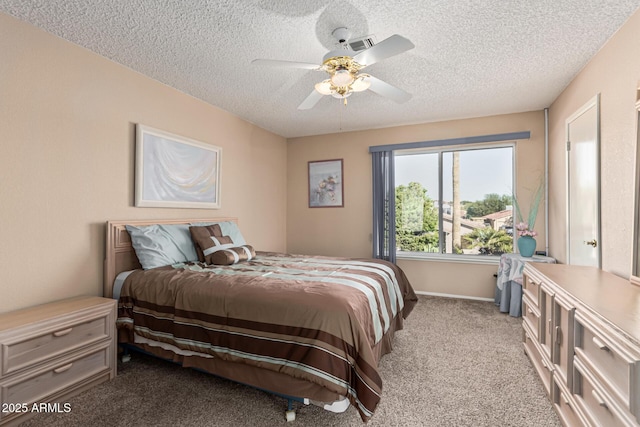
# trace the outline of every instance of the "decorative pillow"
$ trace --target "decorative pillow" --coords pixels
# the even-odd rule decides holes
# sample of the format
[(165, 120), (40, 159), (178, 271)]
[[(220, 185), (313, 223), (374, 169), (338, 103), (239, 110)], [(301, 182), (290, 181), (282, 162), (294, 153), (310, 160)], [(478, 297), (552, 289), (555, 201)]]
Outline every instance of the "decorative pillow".
[(127, 225), (125, 226), (131, 237), (132, 245), (143, 269), (147, 269), (179, 263), (198, 260), (198, 255), (189, 231), (189, 225), (185, 224), (168, 224), (162, 225), (137, 226)]
[(247, 244), (247, 243), (240, 230), (237, 223), (232, 221), (223, 221), (219, 222), (196, 222), (189, 224), (192, 226), (200, 226), (215, 225), (219, 225), (222, 235), (231, 237), (231, 238), (238, 246)]
[[(204, 246), (208, 247), (210, 243), (207, 239), (211, 236), (222, 237), (221, 228), (219, 224), (210, 224), (208, 225), (194, 226), (190, 226), (189, 230), (196, 249), (198, 260), (201, 262), (205, 262), (205, 256), (204, 256), (202, 246)], [(198, 242), (202, 239), (202, 245)]]
[(222, 235), (222, 231), (219, 224), (202, 226), (191, 226), (189, 229), (192, 237), (197, 247), (202, 253), (204, 262), (208, 264), (225, 265), (230, 265), (241, 261), (252, 260), (255, 256), (255, 250), (249, 245), (244, 245), (240, 246), (229, 236)]
[[(223, 221), (221, 222), (210, 222), (192, 223), (189, 225), (198, 227), (201, 226), (216, 226), (220, 231), (210, 235), (218, 236), (229, 236), (236, 246), (246, 245), (246, 242), (236, 223), (232, 221)], [(205, 259), (201, 249), (192, 233), (192, 237), (195, 244), (197, 254), (199, 262), (205, 262)]]
[(255, 249), (249, 245), (242, 245), (244, 246), (217, 250), (209, 255), (205, 256), (206, 261), (208, 264), (223, 265), (229, 265), (244, 261), (248, 261), (256, 257)]

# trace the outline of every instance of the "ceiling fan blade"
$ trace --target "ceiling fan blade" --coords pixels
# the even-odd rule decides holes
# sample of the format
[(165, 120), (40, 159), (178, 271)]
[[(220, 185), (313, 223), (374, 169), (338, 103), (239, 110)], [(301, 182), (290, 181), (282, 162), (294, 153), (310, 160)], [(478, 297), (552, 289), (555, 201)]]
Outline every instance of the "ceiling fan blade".
[(399, 35), (395, 34), (375, 45), (356, 54), (353, 58), (354, 61), (364, 66), (368, 66), (385, 59), (399, 54), (414, 48), (415, 46), (411, 41)]
[(403, 103), (411, 99), (412, 95), (405, 91), (389, 84), (383, 81), (372, 76), (369, 76), (366, 80), (371, 83), (368, 89), (377, 94), (391, 99), (398, 103)]
[(322, 67), (316, 64), (300, 62), (288, 61), (281, 60), (261, 59), (256, 59), (252, 61), (252, 64), (268, 66), (274, 67), (289, 68), (297, 68), (315, 70), (320, 70)]
[(324, 95), (321, 94), (314, 89), (304, 101), (298, 106), (298, 110), (305, 110), (313, 108)]

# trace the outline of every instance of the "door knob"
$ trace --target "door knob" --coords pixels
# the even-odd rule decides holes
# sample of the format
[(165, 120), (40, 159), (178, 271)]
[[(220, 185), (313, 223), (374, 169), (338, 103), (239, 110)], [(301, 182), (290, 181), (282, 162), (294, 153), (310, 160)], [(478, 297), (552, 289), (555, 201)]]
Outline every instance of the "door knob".
[(597, 246), (597, 241), (594, 239), (590, 240), (592, 241), (585, 241), (584, 243), (588, 245), (590, 245), (594, 248), (598, 247)]

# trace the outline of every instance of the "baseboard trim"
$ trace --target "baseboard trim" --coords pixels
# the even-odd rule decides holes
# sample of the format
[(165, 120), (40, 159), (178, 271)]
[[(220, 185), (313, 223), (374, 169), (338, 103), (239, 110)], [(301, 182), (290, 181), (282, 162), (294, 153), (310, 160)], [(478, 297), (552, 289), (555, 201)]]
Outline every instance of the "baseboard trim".
[(496, 301), (492, 298), (489, 298), (469, 296), (452, 294), (438, 293), (432, 292), (418, 291), (414, 292), (419, 295), (423, 295), (441, 297), (459, 299), (477, 300), (480, 301), (492, 302)]

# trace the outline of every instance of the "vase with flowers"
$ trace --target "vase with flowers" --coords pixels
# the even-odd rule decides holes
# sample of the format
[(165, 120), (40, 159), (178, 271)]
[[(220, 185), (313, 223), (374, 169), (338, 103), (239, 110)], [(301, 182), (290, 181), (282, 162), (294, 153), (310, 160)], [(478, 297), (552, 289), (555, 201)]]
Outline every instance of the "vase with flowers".
[(517, 244), (520, 255), (526, 257), (532, 257), (536, 248), (536, 242), (535, 238), (538, 233), (533, 230), (535, 223), (540, 202), (541, 202), (544, 189), (542, 183), (541, 183), (535, 193), (526, 222), (524, 221), (520, 206), (516, 198), (513, 198), (514, 203), (519, 222), (516, 226), (516, 228), (518, 235)]
[(518, 248), (520, 255), (526, 257), (530, 257), (534, 254), (536, 247), (537, 241), (536, 243), (535, 237), (537, 236), (537, 232), (529, 229), (528, 223), (521, 222), (516, 225), (516, 228), (519, 236), (517, 242)]

